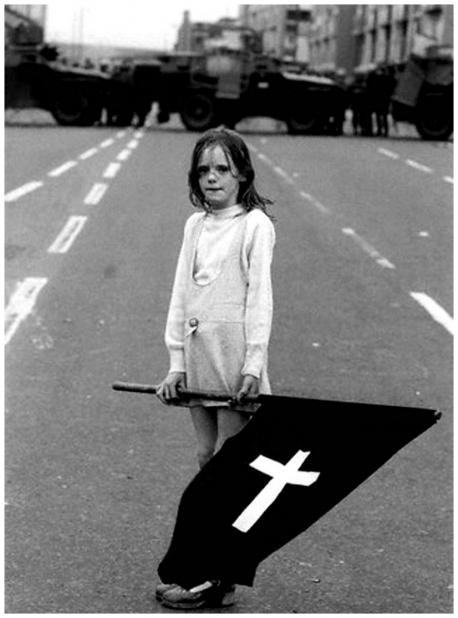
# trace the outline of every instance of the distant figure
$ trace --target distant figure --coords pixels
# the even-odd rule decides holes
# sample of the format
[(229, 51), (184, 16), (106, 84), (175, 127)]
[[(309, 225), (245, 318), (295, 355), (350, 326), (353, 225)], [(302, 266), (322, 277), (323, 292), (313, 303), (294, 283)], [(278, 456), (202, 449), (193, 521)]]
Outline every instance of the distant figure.
[(365, 74), (354, 74), (352, 83), (349, 88), (350, 106), (352, 113), (352, 126), (354, 135), (369, 136), (373, 136), (372, 117), (372, 111), (370, 107), (370, 103), (367, 86), (367, 80)]
[(395, 80), (387, 66), (381, 65), (370, 74), (368, 80), (368, 93), (371, 109), (375, 115), (376, 125), (376, 136), (388, 137), (389, 133), (388, 117), (390, 109), (390, 103), (395, 84)]
[(343, 135), (346, 111), (349, 105), (350, 101), (347, 85), (346, 74), (343, 69), (339, 69), (334, 73), (333, 73), (331, 78), (335, 80), (341, 87), (340, 91), (336, 92), (335, 98), (331, 112), (331, 116), (329, 119), (329, 130), (332, 135)]

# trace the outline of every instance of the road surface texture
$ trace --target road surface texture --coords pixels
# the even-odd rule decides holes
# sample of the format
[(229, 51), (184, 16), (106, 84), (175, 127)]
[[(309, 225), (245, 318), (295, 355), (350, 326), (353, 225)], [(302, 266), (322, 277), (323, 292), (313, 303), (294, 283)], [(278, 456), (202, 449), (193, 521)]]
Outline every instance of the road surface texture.
[[(197, 471), (193, 430), (186, 409), (164, 407), (154, 396), (119, 393), (110, 388), (115, 380), (157, 383), (169, 368), (163, 333), (174, 271), (185, 220), (193, 210), (188, 201), (186, 177), (190, 153), (197, 136), (177, 126), (140, 129), (70, 128), (31, 125), (7, 127), (5, 172), (6, 510), (6, 610), (10, 613), (174, 613), (155, 602), (156, 566), (167, 548), (181, 492)], [(426, 143), (415, 138), (291, 137), (281, 132), (246, 130), (243, 134), (251, 149), (259, 191), (273, 199), (277, 238), (273, 267), (274, 319), (270, 350), (270, 376), (274, 392), (320, 398), (433, 408), (443, 412), (438, 424), (405, 448), (319, 522), (260, 564), (254, 588), (240, 588), (237, 604), (225, 613), (448, 613), (452, 611), (452, 197), (452, 144)]]

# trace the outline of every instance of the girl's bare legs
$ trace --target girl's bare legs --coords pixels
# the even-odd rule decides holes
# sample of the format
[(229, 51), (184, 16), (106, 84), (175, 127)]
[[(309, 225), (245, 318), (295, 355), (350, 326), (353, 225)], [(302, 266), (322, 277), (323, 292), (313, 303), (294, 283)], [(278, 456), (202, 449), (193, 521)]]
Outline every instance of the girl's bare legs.
[(238, 433), (245, 426), (249, 419), (249, 416), (241, 412), (229, 410), (223, 408), (219, 408), (217, 413), (218, 415), (218, 448), (221, 447), (225, 440)]
[(229, 411), (225, 408), (196, 406), (191, 408), (191, 415), (197, 438), (198, 446), (197, 455), (200, 468), (202, 468), (211, 458), (214, 454), (217, 447), (220, 448), (225, 440), (239, 432), (245, 425), (249, 419), (248, 415), (235, 411)]
[(215, 451), (218, 436), (217, 413), (216, 415), (217, 408), (200, 406), (195, 406), (190, 408), (192, 420), (196, 433), (198, 446), (197, 453), (198, 462), (201, 469), (211, 458)]

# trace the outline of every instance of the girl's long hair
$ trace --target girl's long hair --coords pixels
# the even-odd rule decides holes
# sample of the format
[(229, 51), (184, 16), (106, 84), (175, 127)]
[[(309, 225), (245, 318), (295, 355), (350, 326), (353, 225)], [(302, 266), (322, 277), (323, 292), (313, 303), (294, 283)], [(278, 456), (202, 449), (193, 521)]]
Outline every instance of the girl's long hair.
[(266, 206), (273, 204), (273, 201), (259, 194), (254, 185), (255, 174), (248, 149), (244, 141), (237, 132), (224, 128), (216, 128), (209, 130), (200, 137), (194, 148), (191, 159), (191, 164), (188, 176), (189, 195), (191, 203), (196, 207), (203, 208), (206, 212), (210, 212), (211, 208), (206, 202), (199, 185), (198, 164), (204, 150), (210, 147), (220, 146), (228, 158), (232, 162), (240, 176), (244, 178), (240, 183), (238, 201), (248, 212), (255, 208), (262, 210), (270, 219), (275, 220), (267, 211)]

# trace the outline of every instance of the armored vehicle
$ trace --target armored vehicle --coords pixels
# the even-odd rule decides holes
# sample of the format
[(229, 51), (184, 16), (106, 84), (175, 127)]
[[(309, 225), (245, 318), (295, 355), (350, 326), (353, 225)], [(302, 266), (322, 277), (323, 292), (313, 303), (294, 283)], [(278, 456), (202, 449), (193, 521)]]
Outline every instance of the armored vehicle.
[(76, 67), (71, 67), (59, 60), (59, 55), (57, 49), (44, 43), (43, 29), (31, 19), (9, 7), (5, 7), (5, 107), (16, 109), (38, 107), (49, 111), (60, 125), (92, 125), (101, 118), (101, 113), (109, 93), (110, 78), (102, 72)]
[(255, 116), (266, 116), (286, 122), (289, 133), (307, 133), (340, 132), (346, 105), (346, 94), (343, 87), (331, 79), (309, 75), (299, 71), (284, 70), (280, 60), (251, 52), (217, 49), (201, 54), (168, 54), (157, 57), (161, 61), (160, 74), (158, 78), (156, 99), (159, 105), (158, 122), (165, 122), (172, 113), (178, 113), (186, 129), (194, 131), (202, 131), (222, 123), (232, 127), (243, 118)]
[(398, 72), (397, 81), (392, 98), (392, 114), (394, 119), (409, 122), (415, 125), (418, 132), (423, 139), (432, 140), (447, 140), (453, 132), (453, 60), (449, 48), (436, 46), (429, 49), (425, 56), (411, 55), (407, 63)]

